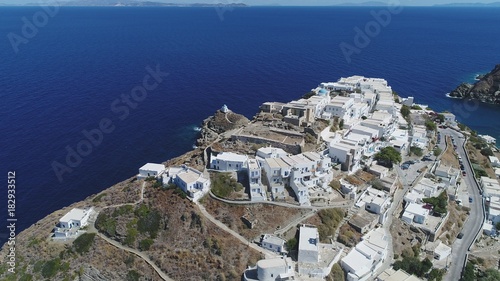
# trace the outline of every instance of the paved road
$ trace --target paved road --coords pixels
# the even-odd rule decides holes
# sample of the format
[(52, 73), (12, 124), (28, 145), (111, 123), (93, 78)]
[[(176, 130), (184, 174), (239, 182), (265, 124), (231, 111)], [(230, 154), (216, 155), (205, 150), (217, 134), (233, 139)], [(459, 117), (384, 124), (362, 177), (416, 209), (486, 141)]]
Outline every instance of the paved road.
[(469, 196), (473, 197), (473, 202), (470, 206), (470, 214), (468, 219), (464, 224), (462, 232), (464, 235), (462, 239), (456, 239), (452, 246), (452, 253), (451, 258), (452, 262), (444, 279), (446, 281), (455, 281), (460, 279), (462, 271), (469, 248), (470, 245), (475, 241), (477, 233), (482, 227), (484, 221), (483, 202), (479, 187), (473, 176), (471, 164), (466, 154), (463, 146), (465, 139), (459, 138), (462, 134), (451, 129), (440, 129), (442, 136), (451, 135), (455, 139), (457, 146), (456, 152), (462, 157), (467, 175), (464, 180), (468, 187)]

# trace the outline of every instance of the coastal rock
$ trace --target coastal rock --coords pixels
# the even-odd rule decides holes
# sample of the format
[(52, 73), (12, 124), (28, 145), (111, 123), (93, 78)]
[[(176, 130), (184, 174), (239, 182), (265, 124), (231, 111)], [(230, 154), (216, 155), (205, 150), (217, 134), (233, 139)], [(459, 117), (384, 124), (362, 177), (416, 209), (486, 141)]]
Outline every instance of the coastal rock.
[(202, 128), (200, 133), (200, 137), (197, 141), (197, 146), (204, 146), (211, 143), (217, 139), (218, 135), (228, 131), (237, 129), (247, 125), (250, 121), (244, 116), (240, 114), (235, 113), (228, 109), (225, 113), (223, 110), (218, 110), (214, 115), (208, 118), (203, 121)]
[(472, 89), (473, 85), (468, 83), (462, 83), (454, 90), (450, 93), (450, 96), (456, 98), (464, 98), (468, 96), (471, 89)]
[(469, 98), (492, 104), (500, 104), (500, 63), (491, 71), (480, 78), (477, 82), (472, 85), (471, 84), (463, 83), (450, 93), (450, 97), (463, 98)]

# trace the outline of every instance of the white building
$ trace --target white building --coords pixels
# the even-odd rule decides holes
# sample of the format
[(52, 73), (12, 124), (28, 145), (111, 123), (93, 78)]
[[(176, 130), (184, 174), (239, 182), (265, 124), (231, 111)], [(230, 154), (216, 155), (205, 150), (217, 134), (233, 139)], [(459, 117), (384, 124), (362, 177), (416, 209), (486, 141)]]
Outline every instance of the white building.
[(423, 207), (425, 206), (420, 204), (409, 202), (411, 203), (408, 203), (403, 214), (402, 219), (404, 221), (409, 224), (417, 223), (420, 224), (424, 224), (425, 220), (426, 220), (428, 215), (429, 215), (429, 210)]
[(59, 226), (62, 228), (85, 227), (88, 223), (88, 220), (92, 212), (93, 212), (93, 208), (88, 209), (84, 209), (74, 208), (73, 209), (63, 216), (59, 221)]
[(292, 167), (280, 158), (265, 158), (262, 167), (265, 172), (268, 184), (273, 197), (273, 199), (285, 199), (285, 184), (287, 183), (290, 176)]
[(248, 158), (246, 155), (242, 155), (230, 152), (222, 152), (216, 156), (212, 155), (211, 158), (211, 169), (222, 171), (239, 171), (247, 167)]
[(489, 144), (496, 144), (496, 139), (494, 137), (487, 135), (478, 135), (478, 137), (479, 137), (483, 140)]
[(451, 248), (440, 241), (439, 242), (439, 243), (433, 251), (434, 257), (437, 260), (442, 260), (447, 258), (451, 253)]
[(498, 167), (496, 168), (500, 167), (500, 161), (497, 157), (493, 156), (489, 156), (489, 160), (493, 168), (494, 167)]
[(273, 252), (282, 253), (286, 252), (285, 245), (286, 241), (283, 239), (273, 235), (268, 234), (264, 234), (261, 240), (261, 247), (273, 251)]
[(337, 163), (341, 163), (342, 170), (347, 171), (353, 173), (360, 169), (360, 161), (362, 154), (362, 147), (359, 146), (357, 141), (345, 140), (339, 138), (335, 138), (330, 144), (329, 149), (329, 155), (332, 159), (332, 161)]
[(71, 210), (60, 219), (58, 226), (54, 228), (54, 238), (73, 238), (77, 236), (81, 227), (84, 227), (88, 225), (88, 221), (91, 215), (94, 211), (93, 207), (85, 209), (74, 208)]
[(159, 177), (163, 174), (165, 170), (165, 166), (162, 164), (147, 163), (139, 169), (138, 179), (143, 179), (149, 177), (154, 177), (158, 178)]
[(354, 112), (352, 108), (354, 104), (354, 99), (350, 97), (335, 96), (325, 107), (323, 114), (323, 118), (327, 119), (331, 119), (334, 117), (338, 117), (343, 120), (348, 121), (354, 117)]
[(357, 186), (349, 183), (343, 179), (340, 180), (342, 194), (343, 192), (346, 196), (346, 198), (351, 199), (355, 199), (357, 194)]
[(456, 118), (454, 114), (450, 113), (443, 113), (441, 114), (445, 117), (444, 118), (445, 123), (452, 125), (455, 125), (456, 123)]
[(203, 173), (195, 169), (186, 166), (178, 167), (177, 168), (169, 169), (163, 178), (163, 182), (164, 186), (172, 183), (176, 185), (188, 195), (193, 201), (197, 201), (200, 199), (209, 191), (211, 182), (209, 178), (204, 176)]
[(424, 149), (428, 146), (429, 140), (427, 136), (427, 131), (425, 127), (421, 126), (414, 126), (413, 129), (413, 133), (411, 146), (417, 147), (423, 149)]
[(264, 147), (257, 150), (256, 157), (257, 159), (276, 158), (280, 158), (288, 155), (288, 153), (282, 149), (273, 147)]
[(496, 179), (492, 179), (488, 177), (481, 177), (480, 180), (481, 186), (483, 190), (483, 196), (486, 197), (500, 197), (500, 184), (498, 180)]
[(254, 268), (250, 268), (245, 271), (243, 278), (246, 281), (272, 281), (293, 280), (295, 274), (293, 261), (289, 258), (274, 258), (270, 259), (259, 260)]
[(311, 227), (301, 226), (299, 232), (299, 237), (298, 258), (298, 262), (307, 263), (318, 263), (320, 258), (318, 245), (319, 241), (319, 234), (317, 228)]
[(369, 167), (369, 172), (374, 175), (378, 177), (379, 179), (387, 177), (389, 173), (389, 169), (383, 166), (377, 164), (373, 164), (373, 165)]
[(248, 159), (248, 173), (250, 192), (250, 197), (252, 201), (263, 201), (267, 199), (266, 192), (266, 187), (262, 185), (261, 178), (261, 166), (259, 162), (255, 159)]
[(383, 263), (387, 255), (388, 243), (388, 238), (384, 228), (377, 228), (372, 230), (364, 236), (362, 241), (355, 246), (341, 261), (341, 267), (347, 272), (347, 281), (361, 281), (373, 279), (373, 275)]

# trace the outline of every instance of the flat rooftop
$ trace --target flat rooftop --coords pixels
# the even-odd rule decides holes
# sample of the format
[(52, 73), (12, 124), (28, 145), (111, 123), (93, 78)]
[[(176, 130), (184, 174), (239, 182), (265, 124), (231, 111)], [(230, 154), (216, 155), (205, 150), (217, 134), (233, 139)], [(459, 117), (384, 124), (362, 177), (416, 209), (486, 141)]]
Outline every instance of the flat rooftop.
[(308, 227), (302, 226), (301, 228), (300, 226), (299, 239), (299, 251), (318, 251), (319, 236), (317, 228)]

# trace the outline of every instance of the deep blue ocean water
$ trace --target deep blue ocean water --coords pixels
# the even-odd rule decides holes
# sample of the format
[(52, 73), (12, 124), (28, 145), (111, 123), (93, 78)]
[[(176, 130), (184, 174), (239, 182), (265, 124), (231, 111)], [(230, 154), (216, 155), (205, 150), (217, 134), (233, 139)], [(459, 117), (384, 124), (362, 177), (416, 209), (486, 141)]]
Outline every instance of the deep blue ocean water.
[[(22, 36), (23, 16), (30, 21), (43, 10), (39, 7), (0, 7), (0, 168), (0, 179), (6, 187), (7, 171), (17, 171), (16, 205), (17, 231), (21, 231), (53, 211), (85, 198), (136, 174), (138, 168), (147, 162), (160, 162), (179, 155), (191, 149), (196, 137), (195, 127), (224, 104), (236, 112), (252, 117), (264, 101), (288, 101), (299, 97), (322, 82), (336, 80), (342, 76), (359, 75), (385, 78), (402, 97), (411, 96), (437, 110), (449, 110), (457, 113), (459, 120), (480, 132), (500, 138), (500, 108), (450, 99), (444, 96), (463, 81), (472, 81), (476, 74), (487, 72), (500, 62), (500, 8), (404, 8), (401, 13), (392, 15), (390, 22), (348, 63), (339, 46), (342, 42), (354, 45), (355, 27), (363, 28), (374, 19), (370, 11), (378, 12), (386, 8), (287, 8), (259, 7), (218, 10), (211, 8), (90, 8), (64, 7), (39, 28), (35, 35), (19, 45), (16, 54), (10, 40), (13, 35)], [(54, 161), (66, 165), (67, 146), (73, 149), (85, 138), (81, 131), (96, 129), (103, 118), (111, 120), (115, 131), (104, 135), (102, 143), (59, 181), (52, 167)], [(170, 74), (134, 108), (130, 108), (126, 118), (111, 109), (113, 102), (143, 83), (147, 66), (157, 67)], [(6, 188), (2, 188), (0, 218), (2, 226), (7, 219)], [(1, 242), (6, 241), (6, 229), (3, 225), (0, 229)]]

